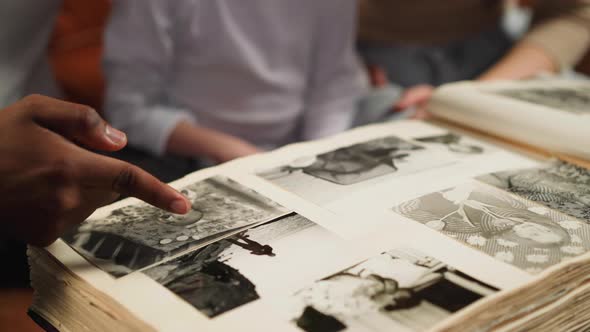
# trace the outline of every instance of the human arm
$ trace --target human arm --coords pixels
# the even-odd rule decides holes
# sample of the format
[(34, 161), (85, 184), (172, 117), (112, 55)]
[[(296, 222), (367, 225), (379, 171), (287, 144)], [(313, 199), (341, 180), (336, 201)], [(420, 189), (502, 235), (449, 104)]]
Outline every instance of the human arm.
[(187, 156), (206, 156), (216, 162), (223, 162), (260, 152), (258, 148), (236, 137), (186, 121), (179, 122), (171, 133), (167, 142), (166, 151), (173, 154)]
[(136, 197), (156, 206), (177, 213), (187, 213), (190, 205), (184, 196), (137, 167), (124, 162), (93, 153), (84, 148), (113, 151), (123, 148), (127, 141), (125, 135), (109, 126), (95, 111), (88, 107), (39, 96), (30, 96), (0, 112), (0, 152), (5, 157), (0, 160), (0, 219), (3, 224), (2, 238), (23, 240), (35, 245), (48, 245), (70, 227), (83, 221), (97, 208), (111, 202), (121, 194)]
[(137, 147), (157, 155), (169, 153), (187, 157), (204, 157), (220, 162), (229, 160), (256, 152), (256, 148), (240, 139), (199, 125), (194, 113), (185, 107), (171, 103), (169, 96), (174, 93), (169, 86), (173, 85), (174, 65), (183, 58), (183, 49), (187, 47), (181, 40), (193, 37), (184, 35), (189, 29), (193, 29), (194, 16), (193, 2), (180, 0), (172, 2), (159, 0), (128, 0), (116, 3), (106, 36), (105, 67), (108, 79), (106, 110), (108, 117), (114, 124), (127, 132), (131, 144)]
[[(563, 1), (541, 0), (535, 2), (535, 17), (532, 29), (504, 56), (495, 64), (477, 78), (482, 81), (503, 79), (510, 80), (527, 78), (543, 72), (557, 72), (564, 68), (575, 65), (589, 48), (590, 44), (590, 1), (579, 1), (571, 0)], [(416, 106), (420, 109), (424, 109), (434, 91), (432, 86), (419, 85), (407, 89), (397, 106), (402, 109), (408, 106)]]
[(564, 68), (572, 67), (579, 61), (590, 47), (590, 1), (584, 0), (579, 1), (571, 0), (562, 1), (540, 0), (534, 2), (534, 16), (532, 29), (501, 59), (478, 78), (479, 80), (522, 79), (544, 72), (557, 72)]
[(314, 39), (312, 65), (307, 94), (306, 110), (303, 121), (302, 135), (305, 140), (319, 138), (339, 132), (349, 128), (354, 114), (357, 100), (364, 91), (363, 74), (354, 50), (356, 11), (356, 1), (345, 0), (347, 1), (330, 0), (316, 2), (317, 9), (316, 13), (320, 16), (316, 20), (316, 29), (313, 37)]
[(127, 133), (129, 144), (157, 155), (165, 154), (165, 145), (169, 135), (179, 121), (196, 121), (188, 110), (164, 103), (166, 98), (166, 83), (173, 64), (174, 50), (173, 28), (175, 23), (171, 17), (176, 5), (171, 2), (156, 0), (126, 0), (114, 2), (110, 19), (105, 35), (104, 66), (107, 83), (105, 106), (105, 114), (111, 123)]

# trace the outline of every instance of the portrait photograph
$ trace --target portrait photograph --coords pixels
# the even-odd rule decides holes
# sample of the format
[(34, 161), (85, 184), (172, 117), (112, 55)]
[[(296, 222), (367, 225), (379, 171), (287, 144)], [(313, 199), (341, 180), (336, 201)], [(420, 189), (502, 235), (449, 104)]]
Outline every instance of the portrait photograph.
[(428, 194), (395, 206), (393, 211), (414, 221), (423, 224), (484, 253), (533, 274), (537, 273), (548, 267), (586, 252), (590, 250), (590, 226), (575, 218), (481, 183), (474, 182)]
[(476, 179), (529, 200), (533, 201), (581, 220), (590, 225), (590, 170), (562, 161), (555, 161), (544, 166), (532, 168), (503, 171), (481, 176)]

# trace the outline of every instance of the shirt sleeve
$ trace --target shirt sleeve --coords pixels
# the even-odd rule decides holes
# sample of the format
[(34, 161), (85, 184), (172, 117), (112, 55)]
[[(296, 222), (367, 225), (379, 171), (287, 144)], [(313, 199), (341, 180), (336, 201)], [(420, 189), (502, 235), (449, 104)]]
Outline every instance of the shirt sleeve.
[(356, 108), (356, 101), (365, 90), (366, 84), (354, 46), (356, 27), (356, 2), (352, 0), (324, 0), (315, 2), (319, 8), (315, 11), (319, 14), (313, 48), (313, 63), (310, 69), (306, 105), (302, 126), (302, 139), (307, 140), (316, 139), (337, 133), (350, 128)]
[(177, 21), (173, 11), (180, 10), (181, 0), (170, 1), (162, 0), (114, 0), (111, 17), (105, 35), (104, 67), (107, 83), (105, 106), (105, 114), (112, 125), (126, 132), (129, 144), (157, 155), (164, 154), (168, 139), (172, 131), (181, 120), (196, 121), (190, 112), (167, 103), (166, 86), (174, 57), (174, 31), (178, 31)]
[(579, 1), (569, 0), (560, 1), (548, 0), (539, 0), (534, 8), (534, 19), (533, 26), (530, 32), (524, 37), (523, 41), (537, 45), (546, 51), (560, 67), (566, 68), (574, 65), (579, 62), (590, 47), (590, 1), (586, 0)]

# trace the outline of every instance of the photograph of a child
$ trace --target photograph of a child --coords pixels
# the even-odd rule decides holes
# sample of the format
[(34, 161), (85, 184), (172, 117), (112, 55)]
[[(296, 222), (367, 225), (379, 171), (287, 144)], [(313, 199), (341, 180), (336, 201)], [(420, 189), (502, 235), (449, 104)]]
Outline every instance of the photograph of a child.
[[(362, 188), (366, 188), (388, 176), (401, 176), (451, 164), (464, 156), (446, 148), (442, 149), (426, 146), (431, 143), (412, 142), (395, 136), (385, 136), (312, 156), (305, 156), (295, 159), (289, 164), (259, 172), (257, 175), (306, 199), (320, 205), (331, 201), (341, 196)], [(438, 136), (430, 139), (442, 140)]]
[[(253, 274), (251, 270), (244, 268), (243, 258), (248, 255), (253, 257), (248, 263), (251, 269), (264, 270), (267, 278), (271, 278), (281, 270), (279, 259), (287, 253), (275, 247), (277, 241), (288, 238), (296, 234), (300, 234), (305, 230), (320, 226), (299, 215), (293, 214), (274, 221), (251, 228), (238, 234), (213, 243), (190, 253), (147, 269), (142, 272), (159, 283), (191, 305), (205, 315), (212, 318), (261, 298), (258, 285), (266, 282)], [(242, 260), (242, 265), (237, 261)]]
[(537, 273), (548, 267), (564, 260), (584, 253), (590, 250), (590, 226), (572, 217), (527, 200), (514, 197), (507, 193), (480, 183), (473, 182), (438, 192), (431, 193), (403, 203), (394, 208), (395, 212), (434, 229), (500, 260), (532, 273)]
[(113, 210), (106, 218), (88, 219), (76, 229), (62, 239), (89, 260), (114, 276), (122, 276), (160, 261), (188, 249), (199, 246), (216, 236), (258, 223), (275, 219), (287, 213), (286, 209), (260, 194), (228, 178), (221, 176), (215, 176), (184, 187), (180, 190), (192, 201), (192, 210), (187, 215), (175, 215), (143, 203), (131, 205)]
[(555, 87), (553, 88), (544, 88), (522, 89), (507, 90), (496, 92), (498, 94), (504, 96), (531, 103), (558, 109), (576, 114), (586, 114), (590, 113), (590, 87)]
[(503, 171), (476, 178), (481, 181), (524, 198), (530, 200), (579, 219), (590, 225), (590, 170), (562, 161), (556, 161), (541, 167)]
[(472, 278), (433, 258), (413, 249), (403, 248), (387, 252), (367, 260), (355, 266), (318, 281), (296, 293), (293, 300), (294, 323), (306, 332), (356, 330), (367, 331), (424, 331), (458, 311), (485, 296), (494, 293), (495, 289)]

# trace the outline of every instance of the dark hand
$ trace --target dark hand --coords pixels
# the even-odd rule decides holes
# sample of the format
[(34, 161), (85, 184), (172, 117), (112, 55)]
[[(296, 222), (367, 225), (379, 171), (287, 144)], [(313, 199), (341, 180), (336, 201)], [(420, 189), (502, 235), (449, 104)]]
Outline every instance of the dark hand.
[(81, 147), (110, 151), (122, 149), (127, 143), (125, 134), (112, 128), (91, 108), (36, 95), (27, 97), (0, 112), (0, 222), (2, 226), (2, 237), (23, 240), (31, 244), (42, 246), (50, 244), (70, 227), (83, 221), (97, 208), (112, 202), (121, 194), (137, 197), (151, 204), (175, 213), (186, 213), (190, 206), (188, 201), (179, 193), (139, 168), (124, 162), (93, 153)]

